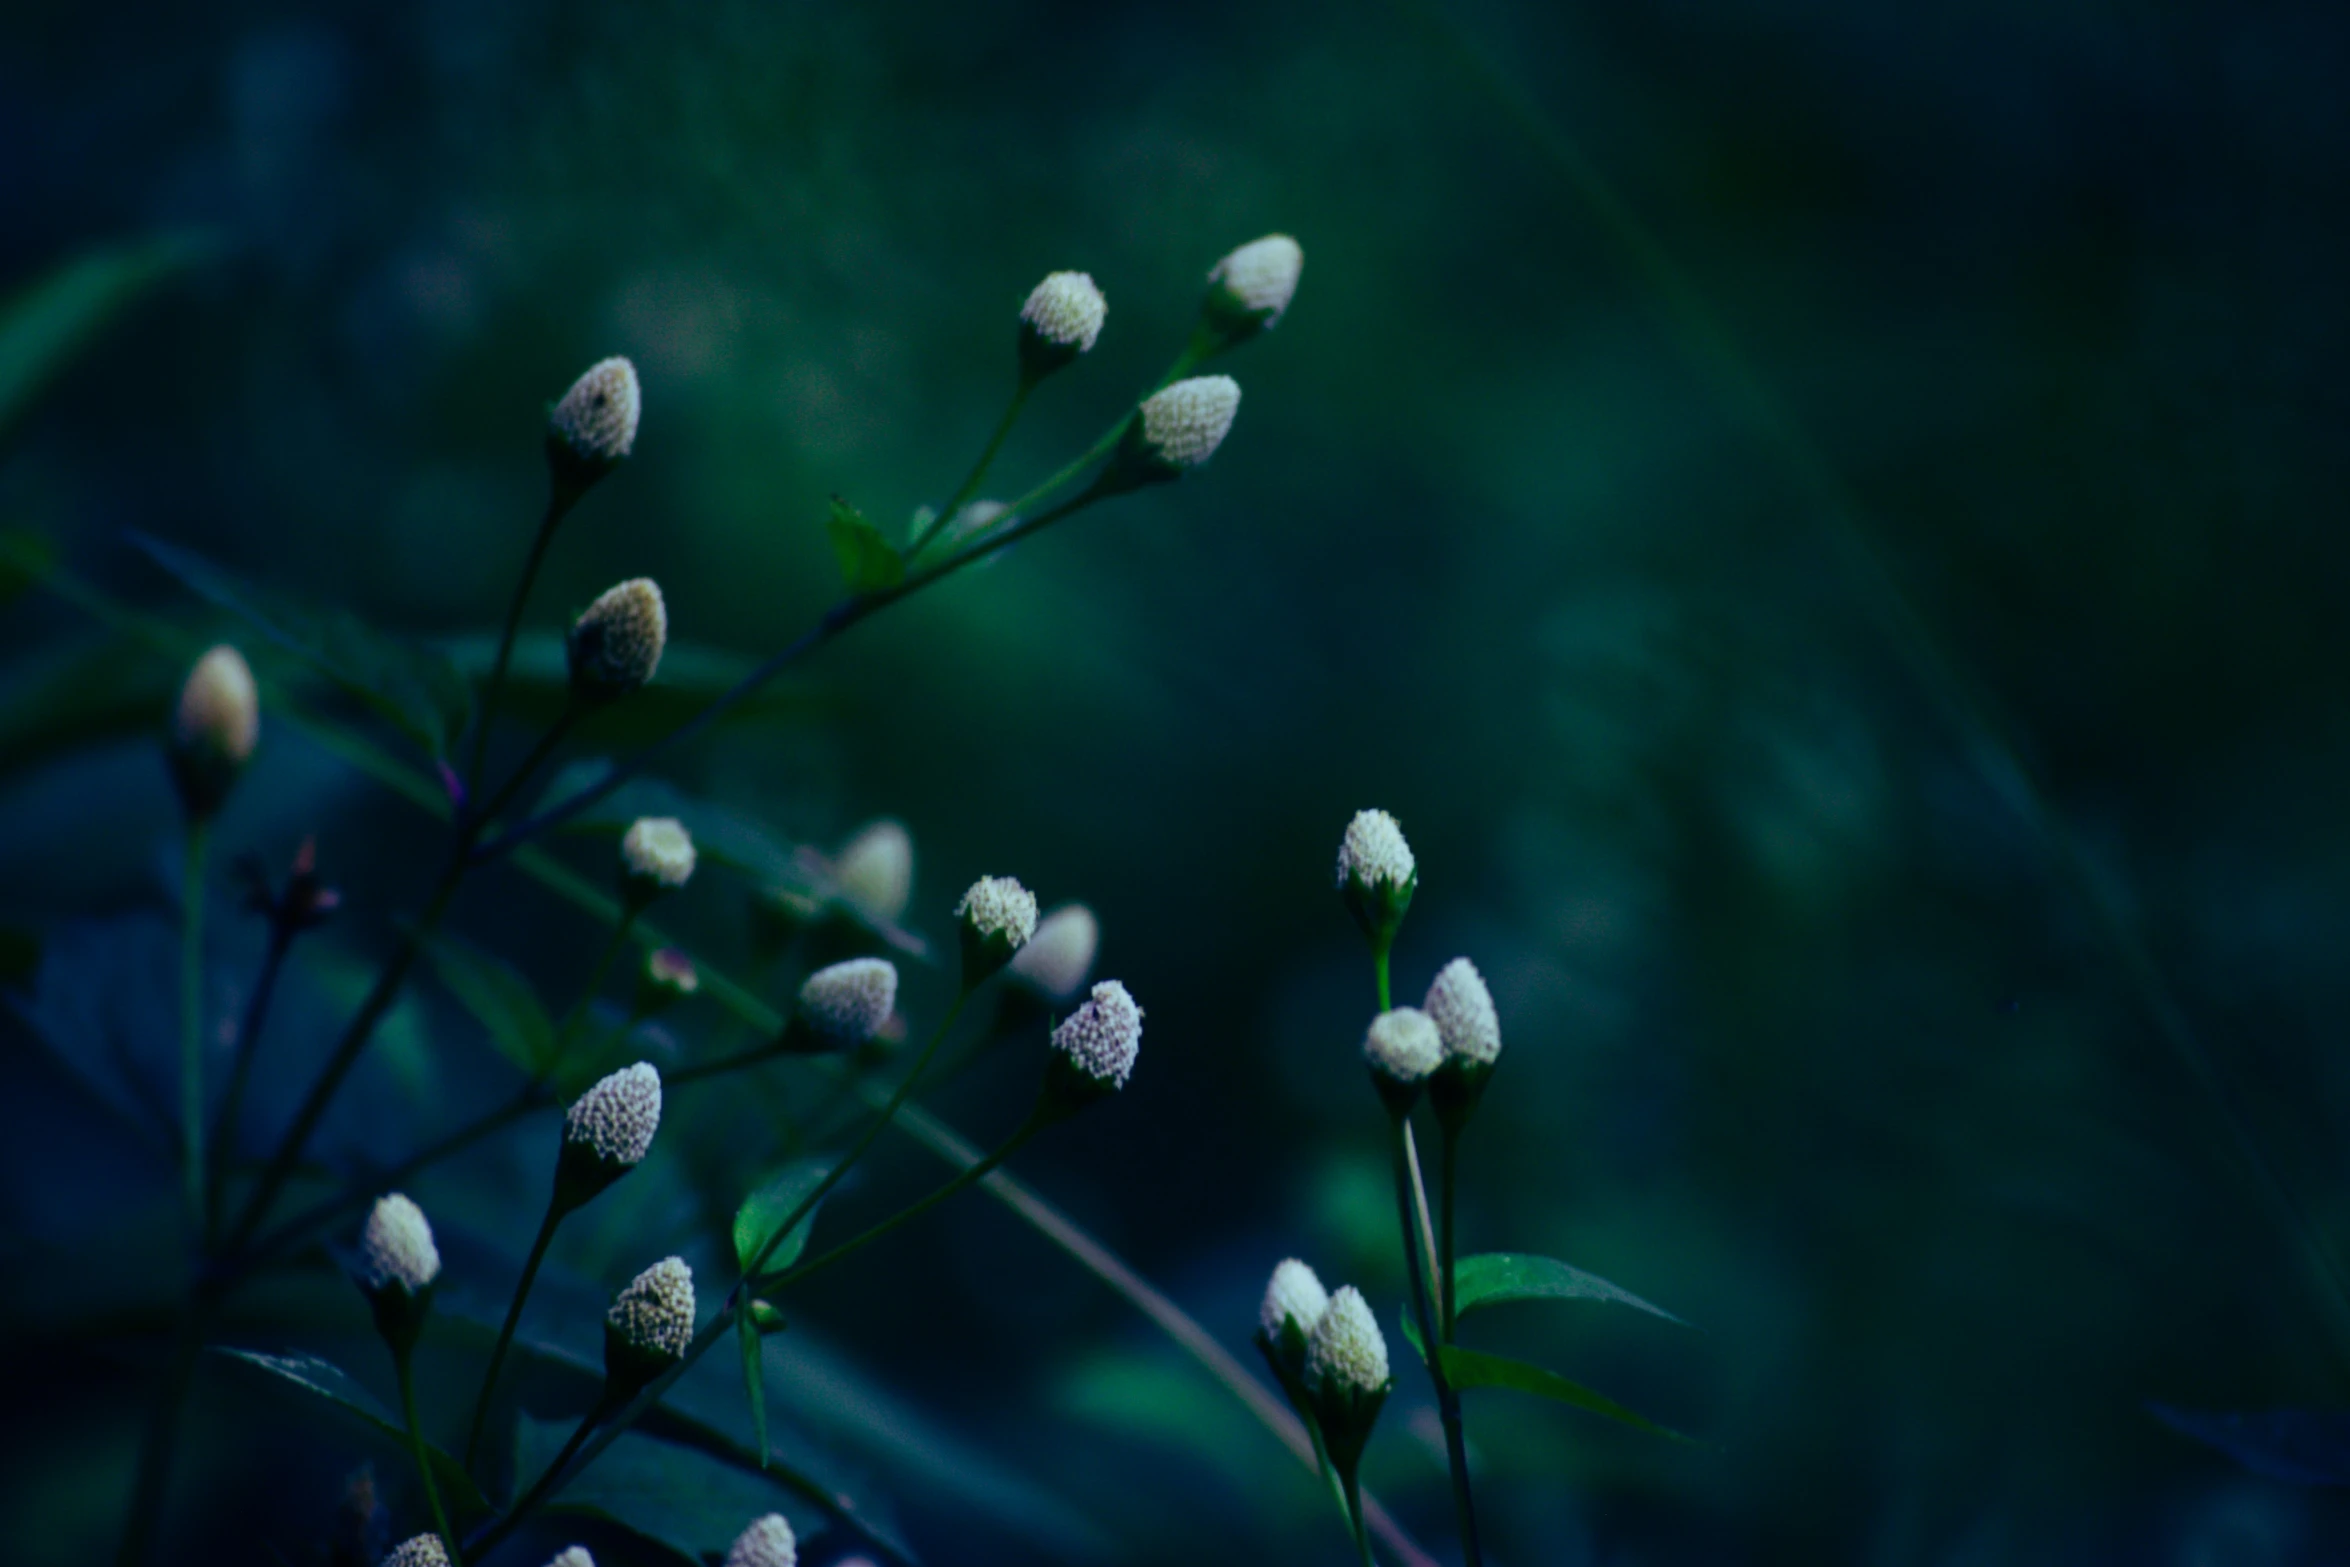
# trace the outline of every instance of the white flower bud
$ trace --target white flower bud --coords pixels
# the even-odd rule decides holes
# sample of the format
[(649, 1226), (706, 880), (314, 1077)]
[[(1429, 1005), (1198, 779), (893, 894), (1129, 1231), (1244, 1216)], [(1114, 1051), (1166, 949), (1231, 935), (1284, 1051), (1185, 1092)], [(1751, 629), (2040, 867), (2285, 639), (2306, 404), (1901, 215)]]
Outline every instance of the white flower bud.
[(1229, 376), (1211, 375), (1182, 380), (1156, 393), (1140, 406), (1140, 440), (1145, 453), (1166, 469), (1182, 471), (1204, 463), (1218, 449), (1231, 427), (1241, 399), (1240, 387)]
[(1329, 1297), (1314, 1270), (1299, 1259), (1286, 1259), (1279, 1263), (1271, 1276), (1260, 1309), (1260, 1324), (1268, 1337), (1278, 1341), (1286, 1324), (1294, 1323), (1299, 1333), (1309, 1338), (1329, 1304)]
[(612, 357), (595, 364), (575, 381), (549, 415), (549, 438), (581, 462), (605, 470), (629, 455), (638, 429), (642, 399), (636, 370), (626, 357)]
[(697, 864), (697, 854), (691, 836), (677, 819), (645, 817), (634, 821), (621, 839), (620, 852), (625, 875), (641, 892), (672, 891), (685, 887)]
[(1467, 958), (1461, 956), (1444, 965), (1430, 986), (1422, 1007), (1438, 1030), (1447, 1057), (1479, 1065), (1492, 1065), (1502, 1048), (1497, 1012), (1488, 989), (1479, 972)]
[(573, 1546), (564, 1550), (546, 1564), (546, 1567), (596, 1567), (592, 1555), (583, 1547)]
[(404, 1194), (390, 1193), (376, 1201), (363, 1228), (360, 1247), (363, 1284), (371, 1295), (396, 1282), (413, 1294), (420, 1292), (435, 1281), (442, 1265), (430, 1226), (421, 1209)]
[(443, 1542), (438, 1535), (429, 1533), (412, 1537), (396, 1546), (380, 1559), (379, 1567), (450, 1567), (449, 1559)]
[(1054, 272), (1041, 281), (1028, 297), (1019, 314), (1023, 327), (1045, 346), (1072, 357), (1093, 348), (1106, 318), (1106, 300), (1089, 275), (1081, 272)]
[(1083, 904), (1069, 904), (1040, 920), (1031, 938), (1012, 959), (1008, 972), (1054, 1002), (1066, 1003), (1083, 988), (1092, 970), (1099, 946), (1099, 924), (1093, 912)]
[(957, 905), (962, 965), (962, 983), (967, 990), (1001, 969), (1033, 935), (1037, 916), (1036, 899), (1015, 879), (1007, 877), (982, 877), (971, 885)]
[(602, 593), (575, 621), (567, 638), (567, 655), (572, 689), (581, 699), (594, 703), (608, 703), (637, 691), (653, 679), (666, 644), (667, 624), (665, 604), (658, 586), (650, 579), (631, 579)]
[(604, 1165), (623, 1171), (640, 1163), (649, 1151), (661, 1119), (663, 1098), (660, 1074), (652, 1064), (642, 1061), (600, 1079), (573, 1103), (566, 1114), (564, 1143), (590, 1152)]
[(670, 1360), (682, 1356), (692, 1340), (695, 1328), (696, 1302), (691, 1269), (682, 1259), (672, 1255), (646, 1269), (618, 1294), (605, 1317), (611, 1334), (633, 1349)]
[(1209, 280), (1228, 293), (1233, 303), (1267, 330), (1277, 324), (1295, 293), (1302, 267), (1302, 251), (1296, 240), (1285, 234), (1273, 234), (1240, 246), (1221, 259), (1210, 271)]
[(1124, 1086), (1136, 1060), (1142, 1033), (1143, 1011), (1120, 981), (1108, 980), (1093, 985), (1089, 1000), (1060, 1024), (1050, 1036), (1050, 1045), (1094, 1083), (1115, 1089)]
[(865, 1044), (879, 1032), (894, 1010), (899, 978), (895, 965), (885, 959), (864, 957), (833, 964), (810, 975), (799, 990), (799, 1016), (824, 1043), (835, 1048)]
[(674, 998), (689, 997), (697, 993), (699, 986), (698, 968), (689, 954), (677, 947), (661, 947), (648, 954), (644, 970), (645, 983)]
[(861, 828), (835, 856), (832, 879), (840, 895), (876, 922), (893, 923), (904, 915), (910, 900), (914, 870), (913, 845), (907, 829), (896, 820), (882, 819)]
[(771, 1513), (756, 1520), (743, 1531), (732, 1544), (724, 1560), (723, 1567), (796, 1567), (796, 1538), (787, 1520), (780, 1515)]
[(1386, 1346), (1375, 1316), (1359, 1291), (1351, 1285), (1339, 1288), (1309, 1335), (1306, 1368), (1308, 1384), (1318, 1389), (1333, 1389), (1360, 1395), (1379, 1392), (1389, 1384), (1390, 1372)]
[(1336, 885), (1343, 889), (1351, 880), (1367, 888), (1385, 887), (1399, 889), (1409, 884), (1416, 873), (1416, 861), (1395, 819), (1384, 810), (1371, 809), (1358, 812), (1345, 830), (1337, 861)]
[(196, 816), (209, 816), (218, 810), (236, 776), (256, 748), (259, 729), (258, 692), (247, 662), (234, 646), (221, 644), (207, 651), (192, 668), (180, 691), (172, 722), (170, 756), (174, 777), (186, 808)]
[(1376, 1073), (1396, 1084), (1407, 1086), (1420, 1083), (1443, 1062), (1443, 1045), (1436, 1026), (1425, 1012), (1404, 1006), (1381, 1014), (1369, 1026), (1363, 1046), (1364, 1057)]

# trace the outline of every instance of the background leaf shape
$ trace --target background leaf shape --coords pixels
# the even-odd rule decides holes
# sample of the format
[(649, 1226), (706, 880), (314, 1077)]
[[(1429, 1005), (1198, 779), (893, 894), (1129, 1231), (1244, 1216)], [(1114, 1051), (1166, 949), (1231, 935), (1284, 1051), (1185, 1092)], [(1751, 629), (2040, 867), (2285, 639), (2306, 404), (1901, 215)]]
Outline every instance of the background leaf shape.
[[(407, 1437), (404, 1425), (364, 1388), (338, 1367), (309, 1353), (277, 1354), (218, 1346), (213, 1353), (267, 1375), (272, 1386), (298, 1391), (396, 1443), (403, 1462), (413, 1462), (407, 1458)], [(479, 1517), (488, 1511), (487, 1504), (456, 1458), (427, 1443), (435, 1478), (454, 1518)]]
[(164, 281), (215, 250), (214, 241), (200, 233), (184, 233), (94, 248), (69, 258), (0, 303), (0, 441), (47, 387), (103, 330)]

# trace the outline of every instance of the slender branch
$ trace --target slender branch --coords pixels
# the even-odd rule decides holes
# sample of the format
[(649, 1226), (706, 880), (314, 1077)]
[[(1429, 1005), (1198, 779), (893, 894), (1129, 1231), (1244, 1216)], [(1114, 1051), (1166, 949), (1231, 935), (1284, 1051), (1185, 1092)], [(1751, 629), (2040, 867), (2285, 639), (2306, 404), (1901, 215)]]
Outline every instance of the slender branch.
[(187, 822), (182, 891), (182, 938), (180, 971), (181, 1057), (181, 1145), (184, 1194), (192, 1235), (200, 1237), (205, 1233), (207, 1214), (203, 1066), (203, 924), (209, 821), (203, 814), (190, 812)]
[(478, 810), (469, 810), (466, 819), (485, 824), (504, 811), (539, 768), (547, 760), (584, 714), (580, 703), (568, 701), (556, 718), (538, 738), (529, 752), (491, 798), (484, 802)]
[(1438, 1275), (1440, 1290), (1440, 1330), (1442, 1342), (1449, 1344), (1454, 1340), (1457, 1320), (1457, 1290), (1455, 1236), (1455, 1201), (1458, 1145), (1459, 1139), (1457, 1129), (1449, 1123), (1442, 1127), (1440, 1134), (1440, 1221), (1439, 1241), (1441, 1260)]
[(510, 604), (491, 672), (483, 694), (464, 780), (469, 789), (478, 788), (488, 738), (527, 601), (557, 528), (569, 508), (562, 485), (551, 487), (548, 503)]
[(602, 948), (585, 985), (557, 1031), (551, 1046), (546, 1064), (533, 1078), (534, 1084), (550, 1077), (573, 1041), (596, 995), (600, 993), (614, 961), (626, 942), (634, 923), (635, 905), (624, 905), (624, 917), (616, 924)]
[(436, 1531), (445, 1544), (452, 1567), (463, 1567), (460, 1538), (451, 1527), (432, 1468), (429, 1449), (422, 1435), (415, 1392), (411, 1351), (397, 1349), (394, 1356), (398, 1383), (409, 1446), (416, 1464)]
[[(487, 1556), (515, 1526), (559, 1489), (567, 1467), (609, 1412), (609, 1405), (601, 1398), (582, 1418), (569, 1439), (529, 1491), (521, 1496), (506, 1515), (470, 1541), (476, 1556)], [(606, 1437), (586, 1457), (592, 1460), (612, 1438)], [(681, 1368), (702, 1344), (698, 1336)], [(670, 1378), (665, 1377), (653, 1385), (665, 1389)], [(616, 1428), (610, 1435), (615, 1438), (620, 1432)]]
[(758, 1282), (761, 1293), (799, 1282), (885, 1236), (986, 1177), (1048, 1124), (1044, 1118), (1034, 1112), (1002, 1145), (976, 1163), (969, 1165), (919, 1200), (815, 1258)]
[(515, 1333), (530, 1290), (563, 1215), (560, 1204), (551, 1196), (545, 1215), (529, 1251), (489, 1359), (469, 1424), (463, 1463), (468, 1472), (473, 1472), (498, 1378)]
[(1376, 1567), (1365, 1526), (1363, 1500), (1358, 1477), (1347, 1477), (1342, 1483), (1349, 1526), (1359, 1550), (1363, 1567)]
[(1039, 378), (1024, 369), (1019, 374), (1014, 392), (995, 430), (969, 473), (943, 509), (932, 518), (909, 544), (904, 557), (910, 561), (916, 559), (933, 536), (972, 501), (993, 461), (1017, 420), (1028, 398), (1039, 383)]
[(222, 1197), (228, 1159), (239, 1133), (243, 1098), (260, 1036), (286, 956), (297, 932), (291, 922), (273, 919), (268, 943), (242, 1023), (226, 1089), (215, 1119), (211, 1147), (212, 1167), (207, 1193), (206, 1227), (208, 1240), (216, 1240), (221, 1217)]
[(1435, 1335), (1420, 1239), (1424, 1218), (1415, 1223), (1416, 1158), (1413, 1152), (1408, 1121), (1402, 1113), (1391, 1113), (1392, 1149), (1398, 1209), (1415, 1318), (1425, 1352), (1423, 1359), (1435, 1390), (1444, 1432), (1465, 1567), (1480, 1567), (1482, 1557), (1470, 1486), (1457, 1396), (1442, 1367), (1443, 1342)]

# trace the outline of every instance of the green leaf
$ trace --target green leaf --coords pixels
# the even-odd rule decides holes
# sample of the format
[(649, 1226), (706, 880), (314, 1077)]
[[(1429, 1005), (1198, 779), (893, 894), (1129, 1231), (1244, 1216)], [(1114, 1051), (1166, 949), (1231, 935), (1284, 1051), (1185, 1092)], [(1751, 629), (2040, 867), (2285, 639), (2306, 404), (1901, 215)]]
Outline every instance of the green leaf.
[(763, 1358), (761, 1351), (761, 1332), (750, 1311), (738, 1313), (736, 1321), (747, 1395), (753, 1424), (754, 1442), (762, 1471), (766, 1468), (770, 1442), (767, 1415)]
[(469, 720), (472, 698), (468, 682), (447, 654), (378, 632), (341, 609), (314, 610), (286, 596), (261, 590), (189, 551), (132, 530), (130, 539), (191, 591), (239, 617), (389, 721), (436, 759), (443, 758)]
[(1612, 1400), (1548, 1370), (1512, 1358), (1455, 1346), (1444, 1347), (1443, 1360), (1446, 1376), (1455, 1388), (1498, 1387), (1527, 1392), (1591, 1412), (1650, 1434), (1689, 1444), (1692, 1439), (1644, 1418)]
[[(593, 1513), (695, 1560), (721, 1556), (750, 1519), (780, 1511), (804, 1541), (824, 1530), (829, 1520), (777, 1480), (723, 1462), (698, 1450), (633, 1431), (619, 1437), (594, 1463), (574, 1477), (547, 1506), (551, 1513)], [(536, 1477), (546, 1469), (569, 1435), (569, 1422), (541, 1422), (525, 1415), (517, 1425), (516, 1475)]]
[(1625, 1305), (1685, 1327), (1683, 1320), (1603, 1278), (1553, 1258), (1528, 1254), (1492, 1253), (1457, 1260), (1455, 1275), (1457, 1316), (1482, 1307), (1519, 1301), (1583, 1299)]
[(95, 636), (75, 637), (14, 662), (0, 685), (0, 777), (25, 772), (89, 746), (143, 735), (160, 743), (165, 719), (185, 668), (166, 663), (135, 639), (104, 633)]
[(838, 496), (832, 498), (828, 532), (846, 586), (852, 594), (862, 595), (895, 587), (904, 579), (904, 562), (875, 525)]
[(527, 979), (503, 960), (443, 931), (428, 936), (424, 949), (441, 983), (483, 1026), (500, 1052), (525, 1072), (534, 1076), (546, 1068), (554, 1049), (555, 1029)]
[[(733, 1236), (739, 1268), (748, 1273), (779, 1226), (822, 1182), (830, 1167), (822, 1160), (801, 1160), (783, 1168), (745, 1198), (738, 1209), (733, 1226)], [(788, 1267), (803, 1252), (821, 1203), (802, 1217), (758, 1266), (765, 1272)]]
[(0, 436), (4, 436), (48, 384), (118, 316), (162, 281), (213, 249), (208, 239), (190, 234), (96, 248), (65, 261), (0, 304)]
[[(297, 1389), (396, 1443), (405, 1459), (408, 1441), (405, 1425), (347, 1374), (327, 1361), (305, 1354), (280, 1355), (216, 1346), (212, 1352), (268, 1374), (277, 1386)], [(456, 1458), (428, 1444), (427, 1450), (442, 1497), (456, 1517), (480, 1516), (490, 1509)]]

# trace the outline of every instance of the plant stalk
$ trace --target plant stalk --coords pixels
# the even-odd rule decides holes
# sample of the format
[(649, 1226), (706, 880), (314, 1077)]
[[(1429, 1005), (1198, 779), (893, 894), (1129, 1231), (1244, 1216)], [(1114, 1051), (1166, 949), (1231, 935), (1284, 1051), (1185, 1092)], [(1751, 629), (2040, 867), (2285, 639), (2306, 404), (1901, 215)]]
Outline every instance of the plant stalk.
[(464, 777), (468, 789), (478, 789), (489, 734), (508, 669), (521, 617), (557, 528), (569, 508), (561, 486), (554, 486), (509, 607), (491, 672), (476, 720), (469, 761)]
[(815, 1258), (759, 1283), (762, 1291), (797, 1283), (876, 1241), (986, 1177), (1048, 1124), (1045, 1118), (1033, 1111), (1027, 1121), (993, 1152), (964, 1169), (914, 1203)]
[(242, 1023), (227, 1085), (214, 1124), (211, 1147), (211, 1173), (206, 1196), (206, 1231), (208, 1243), (217, 1240), (227, 1165), (240, 1128), (242, 1102), (260, 1036), (284, 962), (296, 932), (287, 921), (273, 919), (269, 941)]
[(1393, 1159), (1399, 1216), (1415, 1318), (1426, 1353), (1422, 1356), (1435, 1390), (1445, 1438), (1465, 1567), (1481, 1567), (1482, 1558), (1465, 1453), (1465, 1445), (1457, 1395), (1442, 1367), (1442, 1341), (1435, 1335), (1420, 1238), (1425, 1223), (1423, 1203), (1416, 1221), (1414, 1156), (1408, 1122), (1402, 1114), (1391, 1114)]
[(473, 1473), (497, 1382), (534, 1280), (564, 1214), (552, 1195), (496, 1338), (469, 1424), (463, 1463), (468, 1473)]
[(192, 1237), (203, 1236), (207, 1220), (203, 1061), (203, 934), (206, 864), (210, 825), (205, 815), (190, 813), (187, 824), (182, 892), (182, 938), (180, 971), (181, 1071), (181, 1142), (183, 1183)]
[(933, 517), (908, 546), (904, 558), (913, 561), (933, 536), (972, 501), (993, 461), (1017, 420), (1028, 398), (1039, 383), (1039, 378), (1023, 369), (1004, 413), (974, 466), (943, 510)]
[(435, 1529), (446, 1547), (452, 1567), (463, 1567), (460, 1538), (451, 1527), (432, 1468), (429, 1449), (422, 1434), (415, 1392), (411, 1352), (403, 1349), (395, 1352), (395, 1365), (408, 1441), (417, 1467)]
[(1455, 1198), (1459, 1132), (1448, 1123), (1440, 1131), (1440, 1218), (1439, 1241), (1441, 1260), (1438, 1276), (1440, 1284), (1440, 1325), (1442, 1342), (1449, 1344), (1455, 1337), (1457, 1317), (1457, 1292), (1455, 1234)]

